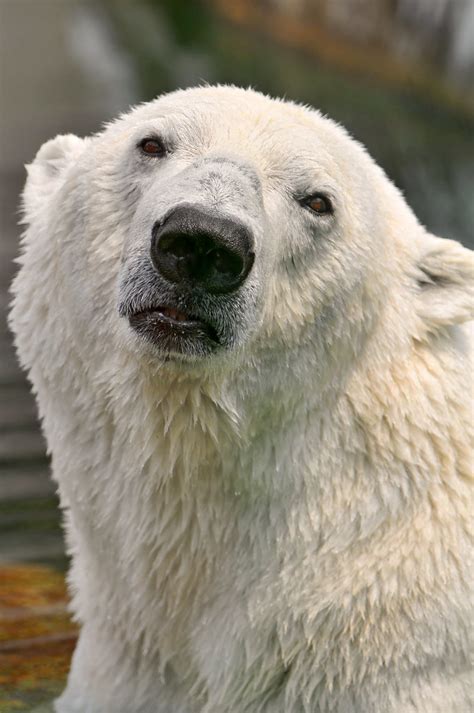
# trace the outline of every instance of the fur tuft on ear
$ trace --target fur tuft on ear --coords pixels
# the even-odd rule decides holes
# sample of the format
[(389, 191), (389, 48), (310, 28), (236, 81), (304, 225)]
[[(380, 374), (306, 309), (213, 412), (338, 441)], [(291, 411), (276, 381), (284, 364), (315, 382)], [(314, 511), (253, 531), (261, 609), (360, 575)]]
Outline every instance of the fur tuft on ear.
[(446, 326), (465, 322), (474, 318), (474, 252), (464, 247), (459, 243), (452, 240), (443, 239), (427, 234), (421, 244), (421, 252), (417, 266), (417, 279), (419, 287), (419, 291), (417, 300), (419, 313), (429, 331), (433, 331)]
[(82, 139), (74, 135), (59, 135), (55, 138), (48, 141), (42, 145), (31, 164), (26, 166), (27, 174), (27, 179), (23, 195), (25, 222), (28, 222), (29, 217), (44, 203), (46, 199), (60, 183), (61, 178), (66, 168), (81, 154), (88, 139)]

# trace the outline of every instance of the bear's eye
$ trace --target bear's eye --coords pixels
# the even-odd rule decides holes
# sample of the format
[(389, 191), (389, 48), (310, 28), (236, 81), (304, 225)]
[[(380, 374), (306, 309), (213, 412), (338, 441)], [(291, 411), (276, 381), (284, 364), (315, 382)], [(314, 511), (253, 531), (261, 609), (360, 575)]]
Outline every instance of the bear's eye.
[(303, 204), (307, 207), (313, 212), (319, 215), (328, 214), (333, 212), (333, 207), (331, 202), (329, 198), (323, 194), (318, 193), (312, 195), (304, 200)]
[(153, 138), (145, 138), (139, 143), (139, 147), (143, 153), (149, 156), (156, 157), (161, 157), (166, 154), (166, 150), (163, 144), (159, 139)]

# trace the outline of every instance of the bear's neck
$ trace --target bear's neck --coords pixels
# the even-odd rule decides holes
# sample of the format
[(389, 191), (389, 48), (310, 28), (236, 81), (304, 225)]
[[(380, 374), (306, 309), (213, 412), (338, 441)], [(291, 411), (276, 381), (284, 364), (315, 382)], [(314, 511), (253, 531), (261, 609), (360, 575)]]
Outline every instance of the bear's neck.
[[(257, 374), (252, 389), (243, 392), (238, 380), (196, 378), (162, 372), (121, 372), (124, 388), (115, 390), (108, 408), (112, 415), (110, 446), (95, 480), (100, 492), (95, 501), (89, 497), (84, 515), (91, 538), (91, 562), (98, 561), (94, 531), (100, 529), (100, 542), (112, 570), (111, 584), (122, 578), (132, 592), (141, 592), (136, 612), (152, 607), (160, 621), (159, 636), (162, 657), (184, 645), (193, 620), (200, 617), (206, 603), (222, 589), (252, 586), (238, 572), (250, 572), (254, 581), (264, 581), (269, 564), (291, 571), (292, 562), (305, 561), (308, 551), (323, 564), (328, 556), (353, 550), (361, 540), (385, 532), (399, 517), (408, 517), (428, 495), (433, 480), (439, 480), (442, 459), (454, 446), (450, 428), (443, 434), (442, 447), (430, 414), (430, 400), (444, 388), (442, 369), (422, 351), (413, 359), (399, 357), (382, 369), (361, 369), (330, 399), (298, 392), (297, 385), (282, 382), (281, 393), (265, 384), (260, 393)], [(136, 628), (150, 648), (159, 634), (137, 615)], [(453, 433), (461, 415), (452, 410)], [(419, 394), (422, 383), (423, 404), (413, 398), (413, 392)], [(243, 381), (250, 382), (248, 369)]]
[[(322, 529), (332, 529), (333, 523), (326, 521), (324, 512), (332, 510), (332, 502), (338, 512), (358, 513), (359, 523), (363, 523), (366, 508), (369, 520), (372, 509), (367, 493), (376, 497), (380, 518), (391, 517), (413, 503), (429, 489), (433, 467), (421, 475), (416, 454), (423, 448), (437, 451), (439, 446), (432, 417), (433, 404), (443, 397), (448, 405), (456, 402), (447, 392), (458, 387), (447, 380), (440, 365), (425, 345), (414, 343), (405, 353), (378, 363), (371, 356), (359, 365), (358, 373), (347, 371), (347, 378), (328, 384), (326, 389), (316, 383), (311, 390), (293, 378), (263, 379), (248, 368), (244, 373), (218, 379), (180, 375), (141, 376), (135, 399), (138, 414), (123, 437), (134, 445), (130, 466), (137, 468), (136, 453), (142, 453), (141, 472), (147, 489), (191, 504), (194, 498), (199, 508), (204, 501), (215, 506), (214, 517), (228, 518), (229, 512), (238, 512), (242, 501), (256, 509), (276, 508), (300, 498), (318, 514)], [(445, 433), (443, 448), (454, 449), (449, 433)], [(456, 422), (466, 414), (453, 412), (451, 421)], [(346, 503), (341, 493), (351, 491), (351, 501)], [(430, 465), (441, 469), (442, 453), (438, 462)], [(422, 395), (413, 399), (422, 383)]]

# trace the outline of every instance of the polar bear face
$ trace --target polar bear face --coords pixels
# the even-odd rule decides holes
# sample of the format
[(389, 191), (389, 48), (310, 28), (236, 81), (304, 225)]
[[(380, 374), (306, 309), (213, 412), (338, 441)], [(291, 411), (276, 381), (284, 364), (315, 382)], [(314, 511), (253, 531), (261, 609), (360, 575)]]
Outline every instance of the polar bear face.
[[(100, 317), (101, 330), (108, 341), (126, 343), (133, 352), (178, 365), (246, 361), (252, 354), (298, 347), (336, 352), (338, 362), (352, 359), (378, 321), (389, 299), (404, 314), (397, 324), (410, 324), (417, 257), (424, 232), (400, 195), (360, 145), (341, 128), (313, 110), (266, 98), (258, 93), (227, 87), (209, 87), (177, 92), (130, 111), (93, 138), (59, 137), (43, 147), (32, 166), (25, 194), (26, 216), (34, 231), (49, 235), (34, 248), (43, 251), (41, 259), (53, 260), (65, 278), (65, 300), (71, 304), (72, 319), (82, 320), (76, 333), (87, 334), (87, 325)], [(97, 340), (97, 327), (90, 334), (90, 342)]]
[[(238, 348), (259, 331), (265, 319), (268, 326), (278, 315), (277, 303), (283, 292), (294, 302), (290, 314), (303, 327), (309, 321), (316, 322), (327, 300), (340, 291), (342, 284), (359, 282), (372, 249), (365, 226), (375, 224), (370, 191), (358, 176), (346, 177), (344, 145), (354, 152), (351, 142), (324, 119), (257, 97), (257, 107), (249, 107), (247, 92), (229, 95), (218, 91), (158, 101), (123, 137), (122, 155), (114, 171), (116, 176), (132, 176), (137, 203), (130, 215), (121, 268), (120, 293), (120, 314), (127, 319), (134, 330), (163, 353), (186, 358), (207, 355)], [(343, 236), (352, 241), (359, 239), (361, 256), (348, 266)], [(354, 211), (361, 213), (356, 231), (347, 225)], [(333, 130), (337, 137), (336, 146), (327, 135)]]

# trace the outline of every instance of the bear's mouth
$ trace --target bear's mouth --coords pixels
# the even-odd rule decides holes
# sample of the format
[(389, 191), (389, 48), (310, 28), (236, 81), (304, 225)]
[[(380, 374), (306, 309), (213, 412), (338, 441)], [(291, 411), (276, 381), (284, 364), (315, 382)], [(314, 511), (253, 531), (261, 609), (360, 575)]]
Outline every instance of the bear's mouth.
[(158, 306), (140, 310), (129, 315), (130, 326), (140, 335), (164, 351), (185, 354), (198, 355), (214, 351), (219, 344), (219, 339), (216, 329), (208, 322), (197, 316), (171, 306)]

